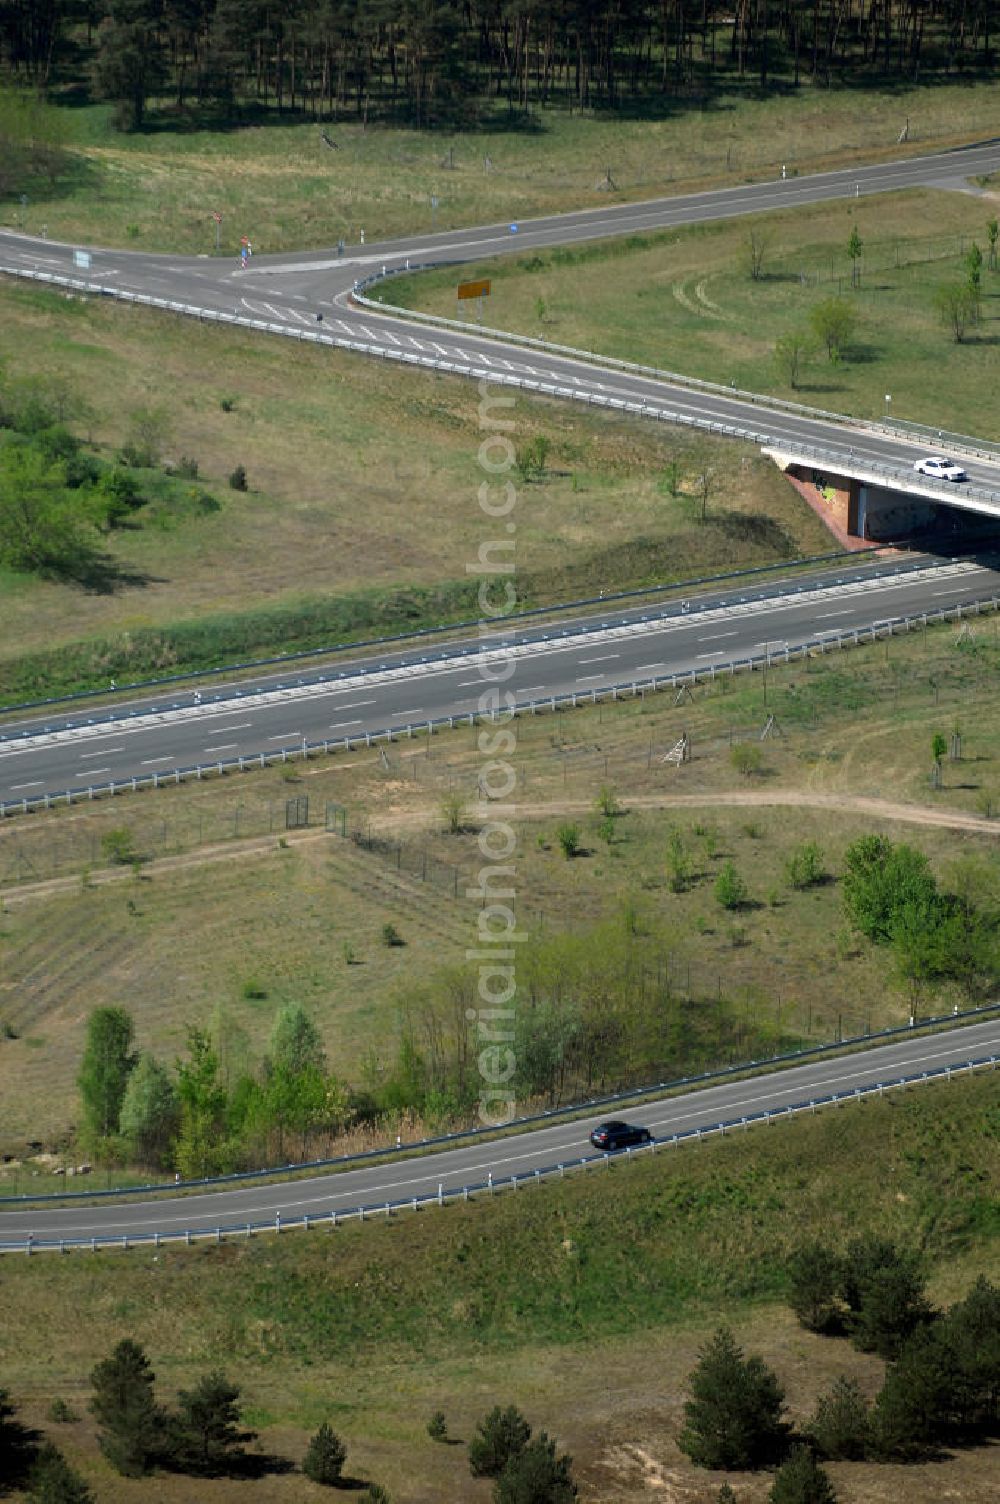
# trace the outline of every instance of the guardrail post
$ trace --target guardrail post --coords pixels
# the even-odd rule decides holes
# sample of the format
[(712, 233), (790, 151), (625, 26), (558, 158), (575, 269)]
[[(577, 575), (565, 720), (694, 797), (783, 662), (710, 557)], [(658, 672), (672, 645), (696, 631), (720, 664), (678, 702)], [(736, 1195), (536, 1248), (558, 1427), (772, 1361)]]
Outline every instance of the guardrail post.
[(439, 1206), (443, 1205), (443, 1183), (439, 1182), (438, 1185), (437, 1200)]
[(216, 1231), (216, 1241), (217, 1245), (221, 1244), (222, 1240), (222, 1228), (217, 1226)]
[(190, 1229), (185, 1229), (185, 1242), (186, 1246), (190, 1246), (191, 1242), (191, 1233)]

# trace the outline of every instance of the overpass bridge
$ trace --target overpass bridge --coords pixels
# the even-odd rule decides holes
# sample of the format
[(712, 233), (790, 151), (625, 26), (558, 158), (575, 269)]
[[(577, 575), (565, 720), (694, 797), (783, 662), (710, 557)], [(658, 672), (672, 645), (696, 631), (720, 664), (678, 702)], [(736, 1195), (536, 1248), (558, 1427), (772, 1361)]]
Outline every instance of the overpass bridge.
[[(861, 449), (781, 443), (762, 446), (762, 453), (815, 497), (836, 527), (851, 537), (875, 542), (891, 540), (941, 526), (942, 513), (956, 523), (955, 513), (966, 513), (969, 521), (1000, 523), (1000, 468), (996, 468), (1000, 457), (974, 450), (972, 457), (979, 462), (969, 480), (957, 483), (933, 479), (901, 464), (880, 462)], [(965, 464), (970, 457), (966, 446), (945, 441), (941, 451)], [(932, 444), (920, 453), (936, 452)]]

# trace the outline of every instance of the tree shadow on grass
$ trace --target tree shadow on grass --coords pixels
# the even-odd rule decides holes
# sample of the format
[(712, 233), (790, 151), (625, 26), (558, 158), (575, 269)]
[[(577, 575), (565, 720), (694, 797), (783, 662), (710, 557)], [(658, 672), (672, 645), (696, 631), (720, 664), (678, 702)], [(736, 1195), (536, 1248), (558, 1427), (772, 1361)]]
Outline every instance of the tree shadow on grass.
[(112, 595), (123, 589), (145, 587), (153, 583), (163, 583), (162, 578), (143, 571), (127, 569), (111, 555), (101, 549), (77, 549), (71, 556), (51, 561), (37, 571), (44, 577), (55, 582), (75, 586), (91, 594)]
[[(42, 1433), (12, 1418), (0, 1419), (0, 1496), (5, 1495), (9, 1488), (19, 1488), (25, 1484), (39, 1446), (43, 1439)], [(0, 1390), (0, 1401), (4, 1391)]]
[(288, 1474), (296, 1470), (295, 1464), (288, 1458), (265, 1452), (233, 1452), (230, 1456), (214, 1465), (195, 1470), (188, 1466), (183, 1459), (162, 1458), (162, 1465), (165, 1471), (177, 1476), (197, 1478), (227, 1478), (238, 1480), (257, 1481), (267, 1476)]

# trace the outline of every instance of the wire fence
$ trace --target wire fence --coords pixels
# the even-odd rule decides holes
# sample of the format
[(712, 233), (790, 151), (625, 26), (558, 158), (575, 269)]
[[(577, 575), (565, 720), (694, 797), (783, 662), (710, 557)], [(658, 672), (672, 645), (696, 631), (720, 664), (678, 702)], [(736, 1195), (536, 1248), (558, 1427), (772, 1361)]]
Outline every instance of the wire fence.
[(118, 867), (140, 868), (157, 860), (222, 844), (275, 835), (320, 824), (323, 806), (303, 795), (277, 800), (249, 793), (231, 802), (205, 800), (196, 806), (175, 806), (168, 815), (162, 815), (151, 805), (135, 801), (126, 811), (110, 802), (89, 806), (86, 820), (57, 819), (41, 823), (0, 821), (0, 887), (28, 884), (70, 875), (81, 875), (85, 880), (97, 870)]

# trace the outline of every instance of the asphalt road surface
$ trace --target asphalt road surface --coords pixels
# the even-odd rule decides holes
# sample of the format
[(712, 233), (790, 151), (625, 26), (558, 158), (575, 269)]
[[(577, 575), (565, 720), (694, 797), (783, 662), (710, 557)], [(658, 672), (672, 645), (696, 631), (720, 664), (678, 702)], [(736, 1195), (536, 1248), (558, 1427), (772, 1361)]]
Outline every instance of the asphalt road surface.
[[(352, 305), (353, 284), (383, 269), (401, 269), (409, 262), (465, 262), (533, 248), (559, 245), (925, 185), (951, 189), (968, 188), (972, 177), (1000, 169), (1000, 140), (960, 150), (867, 167), (585, 211), (519, 223), (515, 234), (508, 223), (367, 246), (275, 256), (255, 254), (244, 272), (237, 258), (193, 258), (95, 250), (85, 274), (73, 267), (73, 247), (10, 232), (0, 232), (0, 270), (27, 270), (82, 277), (101, 289), (170, 299), (177, 311), (256, 319), (274, 333), (324, 334), (396, 360), (443, 361), (457, 374), (528, 380), (556, 387), (560, 394), (642, 403), (649, 416), (719, 423), (770, 444), (812, 448), (846, 465), (884, 465), (900, 479), (913, 478), (912, 462), (927, 451), (926, 442), (867, 430), (846, 420), (826, 420), (632, 373), (616, 373), (583, 361), (481, 337), (472, 328), (459, 332), (423, 326)], [(990, 457), (962, 457), (971, 483), (997, 495), (982, 508), (1000, 515), (1000, 465)], [(957, 505), (973, 505), (969, 493), (943, 483), (925, 483), (925, 491)]]
[(332, 742), (487, 710), (498, 690), (523, 707), (559, 695), (588, 693), (769, 655), (780, 662), (785, 650), (824, 637), (833, 642), (871, 624), (991, 598), (1000, 593), (1000, 572), (990, 561), (923, 558), (911, 560), (871, 560), (795, 580), (769, 580), (734, 590), (710, 592), (683, 602), (612, 612), (565, 625), (521, 629), (507, 645), (465, 641), (441, 649), (364, 656), (336, 670), (266, 674), (248, 683), (150, 697), (116, 712), (79, 710), (7, 723), (0, 735), (0, 803), (67, 791), (82, 792), (122, 779), (298, 749), (305, 743)]
[(426, 1196), (492, 1181), (524, 1176), (592, 1153), (588, 1134), (599, 1121), (617, 1116), (648, 1127), (658, 1139), (802, 1103), (833, 1093), (843, 1094), (868, 1086), (1000, 1055), (1000, 1018), (928, 1036), (906, 1037), (856, 1054), (826, 1057), (781, 1071), (723, 1083), (664, 1100), (616, 1110), (607, 1108), (590, 1118), (546, 1126), (501, 1140), (481, 1141), (400, 1161), (381, 1160), (358, 1168), (292, 1182), (271, 1181), (246, 1188), (114, 1204), (84, 1203), (56, 1209), (24, 1208), (0, 1213), (0, 1249), (33, 1238), (37, 1241), (175, 1235), (183, 1231), (238, 1230), (251, 1223), (302, 1218), (306, 1212), (317, 1217)]

